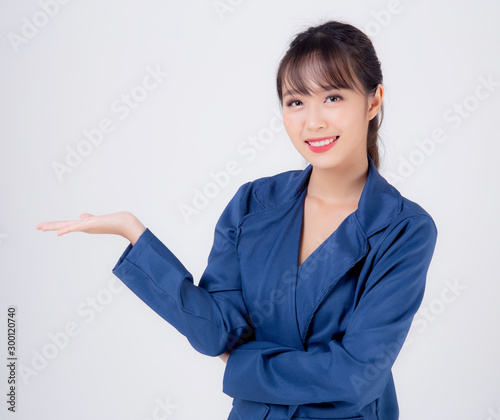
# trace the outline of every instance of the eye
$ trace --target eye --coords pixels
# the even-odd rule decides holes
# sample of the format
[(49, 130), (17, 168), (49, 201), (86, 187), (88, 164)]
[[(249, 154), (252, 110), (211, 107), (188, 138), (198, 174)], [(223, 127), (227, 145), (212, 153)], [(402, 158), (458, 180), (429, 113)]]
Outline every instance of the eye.
[(294, 103), (301, 103), (301, 101), (297, 100), (290, 100), (287, 104), (288, 108), (289, 107)]
[(327, 100), (331, 98), (336, 99), (332, 102), (336, 102), (341, 99), (342, 99), (342, 97), (337, 95), (331, 95), (333, 96), (329, 96), (326, 98)]

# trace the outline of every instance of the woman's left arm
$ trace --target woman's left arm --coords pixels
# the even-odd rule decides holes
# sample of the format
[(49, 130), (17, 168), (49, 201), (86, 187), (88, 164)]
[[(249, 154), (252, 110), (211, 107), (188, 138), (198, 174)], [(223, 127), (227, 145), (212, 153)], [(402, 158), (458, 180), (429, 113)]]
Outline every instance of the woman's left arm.
[(352, 314), (342, 340), (311, 344), (306, 352), (267, 341), (250, 341), (234, 349), (229, 356), (223, 379), (223, 392), (232, 397), (266, 403), (287, 405), (328, 402), (348, 405), (355, 409), (360, 409), (376, 399), (383, 393), (394, 362), (406, 338), (414, 316), (420, 306), (424, 293), (427, 273), (433, 254), (437, 237), (437, 230), (431, 217), (427, 215), (415, 215), (403, 220), (388, 233), (379, 250), (379, 258), (372, 270), (358, 304)]

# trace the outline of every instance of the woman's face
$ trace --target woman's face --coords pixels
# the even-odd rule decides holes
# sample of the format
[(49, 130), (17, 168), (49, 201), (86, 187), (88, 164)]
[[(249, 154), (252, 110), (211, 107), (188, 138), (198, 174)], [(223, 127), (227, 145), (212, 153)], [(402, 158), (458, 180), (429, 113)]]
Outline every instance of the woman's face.
[(314, 166), (326, 169), (336, 167), (347, 167), (366, 160), (368, 122), (378, 114), (382, 101), (383, 89), (380, 84), (376, 93), (368, 97), (358, 91), (349, 89), (337, 89), (325, 90), (312, 83), (314, 90), (311, 96), (301, 95), (289, 92), (287, 86), (283, 85), (283, 120), (285, 128), (294, 146), (301, 155)]

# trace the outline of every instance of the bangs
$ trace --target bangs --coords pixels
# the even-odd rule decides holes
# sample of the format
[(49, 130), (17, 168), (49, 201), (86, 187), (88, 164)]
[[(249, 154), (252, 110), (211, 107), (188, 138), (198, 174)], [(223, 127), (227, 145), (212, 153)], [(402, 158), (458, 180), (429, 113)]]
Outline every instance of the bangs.
[(280, 100), (282, 100), (285, 93), (285, 88), (292, 94), (298, 94), (310, 96), (313, 90), (313, 84), (317, 85), (323, 89), (327, 90), (334, 89), (348, 89), (357, 90), (363, 92), (362, 88), (355, 77), (347, 52), (337, 44), (326, 37), (314, 40), (317, 45), (301, 45), (301, 47), (291, 51), (290, 55), (282, 67), (283, 70), (280, 79), (280, 84), (282, 81)]

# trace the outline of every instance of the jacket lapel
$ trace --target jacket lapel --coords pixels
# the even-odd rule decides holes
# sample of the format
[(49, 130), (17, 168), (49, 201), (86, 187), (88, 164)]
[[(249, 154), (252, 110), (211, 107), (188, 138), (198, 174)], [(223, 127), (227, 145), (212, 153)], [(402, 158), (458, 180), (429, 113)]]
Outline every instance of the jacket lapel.
[(255, 192), (259, 202), (263, 206), (262, 210), (249, 214), (240, 225), (239, 248), (244, 293), (253, 323), (265, 323), (266, 339), (278, 338), (284, 344), (303, 349), (311, 321), (317, 308), (342, 277), (356, 264), (366, 256), (370, 249), (369, 238), (389, 224), (401, 210), (402, 199), (398, 191), (381, 176), (370, 158), (368, 176), (358, 204), (358, 209), (349, 215), (331, 235), (298, 268), (298, 259), (304, 202), (312, 164), (301, 170), (291, 171), (266, 178), (261, 182)]

